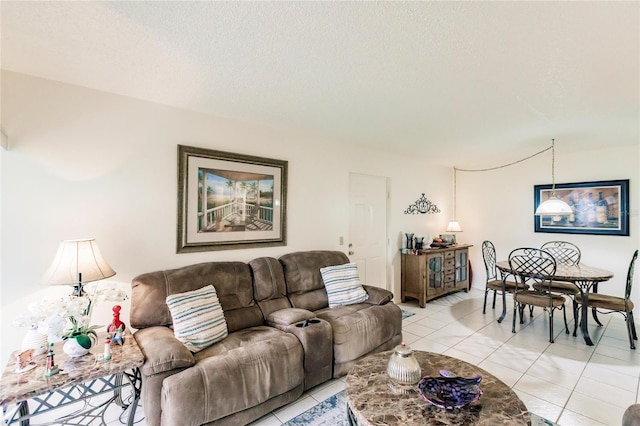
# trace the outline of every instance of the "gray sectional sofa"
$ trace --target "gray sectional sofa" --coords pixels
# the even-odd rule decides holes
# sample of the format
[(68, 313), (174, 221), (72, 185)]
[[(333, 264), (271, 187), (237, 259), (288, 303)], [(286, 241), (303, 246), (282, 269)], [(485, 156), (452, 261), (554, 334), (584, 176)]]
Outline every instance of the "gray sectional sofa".
[[(344, 253), (335, 251), (306, 251), (287, 254), (279, 258), (261, 257), (248, 262), (211, 262), (143, 274), (132, 280), (131, 326), (137, 329), (134, 336), (145, 356), (145, 362), (141, 369), (143, 381), (142, 398), (147, 425), (229, 425), (246, 424), (298, 398), (305, 390), (331, 379), (345, 375), (356, 361), (370, 354), (390, 349), (401, 342), (402, 310), (392, 302), (392, 292), (364, 285), (368, 297), (366, 302), (330, 308), (320, 268), (348, 263), (349, 259)], [(210, 284), (215, 287), (227, 323), (228, 337), (194, 354), (173, 335), (171, 314), (166, 303), (166, 296), (199, 289)]]

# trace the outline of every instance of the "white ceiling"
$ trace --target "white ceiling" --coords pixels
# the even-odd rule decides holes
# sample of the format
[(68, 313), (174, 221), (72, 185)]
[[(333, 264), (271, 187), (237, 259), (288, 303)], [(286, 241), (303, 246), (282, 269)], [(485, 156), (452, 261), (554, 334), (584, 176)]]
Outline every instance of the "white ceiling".
[(557, 152), (640, 143), (640, 2), (138, 2), (37, 2), (1, 1), (2, 68), (8, 70), (202, 112), (315, 133), (346, 142), (428, 155), (432, 160), (466, 167), (521, 157), (544, 148), (556, 137)]

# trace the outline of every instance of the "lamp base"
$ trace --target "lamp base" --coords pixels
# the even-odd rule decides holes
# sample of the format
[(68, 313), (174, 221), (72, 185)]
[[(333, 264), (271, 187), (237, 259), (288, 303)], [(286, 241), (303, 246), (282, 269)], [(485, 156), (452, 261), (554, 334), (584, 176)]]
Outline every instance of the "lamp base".
[(82, 283), (78, 283), (78, 284), (74, 286), (74, 289), (72, 293), (73, 296), (81, 297), (87, 295), (87, 294), (84, 290), (83, 285)]

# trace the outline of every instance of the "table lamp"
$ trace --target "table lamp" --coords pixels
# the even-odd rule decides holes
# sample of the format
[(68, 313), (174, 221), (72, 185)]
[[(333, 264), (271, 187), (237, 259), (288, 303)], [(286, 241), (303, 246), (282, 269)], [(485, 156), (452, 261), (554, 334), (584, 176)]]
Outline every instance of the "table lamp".
[(114, 276), (116, 273), (102, 256), (95, 239), (79, 239), (77, 240), (63, 240), (60, 244), (53, 262), (44, 275), (42, 281), (47, 284), (52, 285), (70, 285), (74, 287), (73, 296), (82, 296), (86, 294), (83, 288), (84, 283), (105, 279)]

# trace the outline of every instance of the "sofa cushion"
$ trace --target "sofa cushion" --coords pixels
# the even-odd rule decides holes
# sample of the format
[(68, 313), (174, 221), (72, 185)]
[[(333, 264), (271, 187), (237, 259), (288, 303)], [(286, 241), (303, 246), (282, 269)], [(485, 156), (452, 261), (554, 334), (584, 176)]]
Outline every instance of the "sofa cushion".
[(172, 318), (165, 301), (168, 295), (195, 290), (210, 284), (215, 284), (218, 298), (223, 309), (229, 333), (240, 329), (264, 324), (264, 319), (260, 310), (253, 298), (253, 288), (251, 271), (248, 264), (241, 262), (208, 262), (181, 267), (171, 270), (157, 271), (143, 274), (136, 277), (132, 280), (132, 287), (130, 321), (132, 328), (141, 328), (160, 325), (172, 325)]
[(148, 376), (154, 375), (181, 368), (188, 368), (195, 364), (194, 354), (181, 342), (175, 338), (173, 330), (164, 326), (158, 326), (141, 329), (136, 331), (133, 336), (143, 352), (145, 359), (143, 366), (140, 368), (143, 375)]
[(295, 336), (270, 327), (259, 326), (230, 333), (227, 338), (196, 354), (196, 365), (165, 379), (162, 388), (162, 409), (163, 423), (169, 424), (192, 425), (206, 424), (229, 415), (248, 409), (298, 387), (301, 395), (304, 380), (303, 363), (304, 354), (301, 344)]
[(302, 321), (311, 319), (315, 317), (314, 313), (307, 310), (296, 308), (289, 308), (272, 312), (267, 318), (267, 324), (274, 326), (285, 326), (293, 324)]
[(167, 296), (166, 301), (172, 316), (174, 333), (177, 339), (193, 352), (199, 352), (214, 343), (221, 340), (227, 336), (227, 327), (224, 315), (214, 287), (209, 285), (199, 289)]
[(324, 309), (315, 312), (317, 317), (330, 323), (333, 335), (334, 359), (334, 364), (340, 364), (354, 360), (368, 353), (394, 337), (402, 328), (402, 316), (401, 309), (391, 302), (384, 305), (372, 305), (365, 303)]
[(343, 305), (349, 305), (363, 302), (368, 298), (368, 294), (363, 288), (359, 278), (357, 267), (356, 263), (347, 263), (347, 264), (325, 267), (320, 269), (321, 274), (327, 294), (328, 300), (328, 304), (330, 308)]
[(277, 259), (270, 257), (261, 257), (250, 261), (249, 264), (253, 276), (254, 292), (254, 298), (266, 319), (272, 312), (292, 307), (286, 294), (286, 287), (282, 265)]
[(387, 303), (393, 300), (393, 293), (385, 289), (380, 288), (372, 286), (363, 285), (363, 287), (369, 296), (365, 302), (366, 303), (376, 305), (382, 305)]
[(279, 260), (283, 267), (287, 290), (287, 294), (293, 307), (314, 311), (328, 307), (328, 300), (322, 277), (320, 273), (320, 268), (348, 263), (349, 259), (343, 252), (337, 251), (305, 251), (286, 254), (280, 257)]

